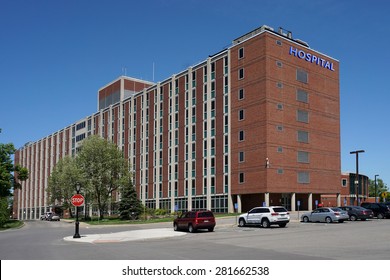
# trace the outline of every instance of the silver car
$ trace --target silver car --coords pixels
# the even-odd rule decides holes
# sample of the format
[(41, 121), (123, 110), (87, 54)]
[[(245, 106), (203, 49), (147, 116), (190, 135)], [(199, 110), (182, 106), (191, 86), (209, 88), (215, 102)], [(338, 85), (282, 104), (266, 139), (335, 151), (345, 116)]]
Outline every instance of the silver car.
[(318, 208), (310, 213), (303, 214), (300, 219), (304, 222), (324, 222), (329, 223), (336, 222), (343, 223), (343, 222), (348, 220), (349, 218), (348, 212), (336, 207), (325, 207), (321, 208)]

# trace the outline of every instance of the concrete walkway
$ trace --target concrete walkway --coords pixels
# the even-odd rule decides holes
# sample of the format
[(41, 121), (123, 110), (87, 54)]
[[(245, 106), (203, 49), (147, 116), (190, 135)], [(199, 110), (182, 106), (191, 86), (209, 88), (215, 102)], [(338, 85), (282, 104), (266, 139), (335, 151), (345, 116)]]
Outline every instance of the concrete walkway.
[(187, 234), (186, 232), (182, 232), (174, 231), (173, 228), (159, 228), (157, 229), (153, 229), (137, 230), (118, 232), (114, 233), (102, 234), (95, 234), (81, 235), (81, 238), (73, 238), (73, 236), (68, 236), (63, 239), (66, 241), (74, 242), (95, 243), (110, 243), (130, 241), (153, 239), (169, 238), (173, 237), (180, 236)]

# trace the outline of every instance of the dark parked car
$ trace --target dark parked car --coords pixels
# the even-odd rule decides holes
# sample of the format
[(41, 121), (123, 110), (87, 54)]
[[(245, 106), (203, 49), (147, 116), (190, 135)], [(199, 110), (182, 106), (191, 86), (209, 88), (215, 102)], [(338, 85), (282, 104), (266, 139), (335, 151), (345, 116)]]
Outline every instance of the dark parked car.
[(191, 211), (182, 213), (179, 217), (175, 219), (173, 223), (173, 227), (175, 231), (180, 230), (187, 230), (192, 233), (200, 229), (208, 229), (208, 231), (212, 232), (216, 225), (215, 217), (211, 211), (204, 210), (202, 211)]
[(373, 211), (375, 217), (379, 218), (377, 219), (390, 218), (390, 210), (389, 206), (383, 203), (362, 203), (361, 206), (365, 208)]
[(343, 206), (338, 208), (348, 212), (349, 218), (351, 221), (355, 221), (359, 219), (363, 221), (367, 219), (375, 217), (373, 211), (359, 206)]

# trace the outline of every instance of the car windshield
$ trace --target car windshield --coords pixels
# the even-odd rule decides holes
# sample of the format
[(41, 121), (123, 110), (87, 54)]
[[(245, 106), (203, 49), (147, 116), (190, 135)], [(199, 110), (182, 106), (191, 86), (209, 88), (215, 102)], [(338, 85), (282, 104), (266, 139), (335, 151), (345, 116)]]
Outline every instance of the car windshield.
[(279, 208), (273, 208), (274, 212), (279, 212), (277, 213), (283, 212), (287, 212), (287, 210), (286, 209), (282, 207), (277, 207)]

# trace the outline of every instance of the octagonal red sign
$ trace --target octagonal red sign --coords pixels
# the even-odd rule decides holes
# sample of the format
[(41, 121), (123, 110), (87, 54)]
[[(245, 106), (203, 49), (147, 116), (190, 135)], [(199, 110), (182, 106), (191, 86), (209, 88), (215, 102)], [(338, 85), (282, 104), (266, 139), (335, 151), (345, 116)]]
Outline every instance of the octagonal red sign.
[(76, 194), (71, 197), (71, 201), (72, 205), (78, 207), (78, 206), (82, 206), (84, 203), (84, 196), (80, 194)]

